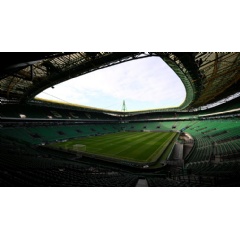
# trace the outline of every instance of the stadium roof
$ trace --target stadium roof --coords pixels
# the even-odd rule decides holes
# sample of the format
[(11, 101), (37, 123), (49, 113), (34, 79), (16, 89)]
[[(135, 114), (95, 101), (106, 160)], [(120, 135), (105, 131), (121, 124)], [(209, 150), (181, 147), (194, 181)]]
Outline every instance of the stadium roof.
[(1, 54), (0, 79), (0, 97), (6, 100), (22, 103), (30, 101), (39, 93), (48, 88), (57, 84), (78, 76), (100, 69), (124, 62), (147, 57), (160, 57), (172, 68), (182, 81), (186, 89), (186, 99), (178, 109), (187, 109), (199, 107), (216, 101), (226, 97), (239, 91), (240, 87), (240, 53), (234, 52), (153, 52), (58, 52), (25, 52), (9, 53), (5, 52)]

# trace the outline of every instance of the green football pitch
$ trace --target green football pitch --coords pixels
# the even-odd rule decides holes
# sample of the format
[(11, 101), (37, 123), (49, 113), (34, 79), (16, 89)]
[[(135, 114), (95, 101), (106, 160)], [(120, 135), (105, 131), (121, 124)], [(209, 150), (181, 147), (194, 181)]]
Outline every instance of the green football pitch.
[(50, 146), (65, 149), (69, 149), (73, 150), (75, 145), (85, 145), (86, 147), (84, 152), (107, 157), (134, 162), (147, 163), (153, 162), (160, 158), (165, 160), (169, 154), (172, 147), (174, 143), (174, 139), (178, 133), (174, 132), (121, 132), (119, 133), (110, 134), (99, 136), (94, 136), (78, 139), (71, 140), (64, 142), (55, 143)]

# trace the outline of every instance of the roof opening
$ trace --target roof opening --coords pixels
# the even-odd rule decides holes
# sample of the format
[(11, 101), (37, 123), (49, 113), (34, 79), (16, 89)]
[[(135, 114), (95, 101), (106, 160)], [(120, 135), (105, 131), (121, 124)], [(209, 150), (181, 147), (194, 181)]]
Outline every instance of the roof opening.
[(92, 107), (111, 110), (121, 111), (123, 99), (124, 100), (128, 111), (155, 109), (164, 108), (177, 107), (182, 104), (186, 96), (186, 90), (181, 80), (171, 68), (159, 57), (154, 56), (122, 63), (120, 64), (92, 72), (69, 80), (49, 88), (35, 97), (65, 103), (72, 103)]

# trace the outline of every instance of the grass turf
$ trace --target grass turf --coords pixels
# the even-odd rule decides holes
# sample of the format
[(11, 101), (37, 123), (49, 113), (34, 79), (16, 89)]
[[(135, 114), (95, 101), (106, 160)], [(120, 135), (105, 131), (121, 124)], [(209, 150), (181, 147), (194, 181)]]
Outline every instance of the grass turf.
[(164, 154), (164, 151), (173, 145), (174, 142), (172, 142), (177, 133), (173, 132), (122, 132), (118, 133), (104, 135), (71, 140), (64, 142), (56, 143), (52, 144), (52, 147), (58, 147), (66, 149), (73, 149), (73, 146), (77, 144), (86, 145), (86, 152), (98, 155), (101, 155), (118, 159), (121, 159), (134, 162), (138, 162), (147, 163), (152, 162), (159, 158), (163, 155), (165, 160), (168, 155)]

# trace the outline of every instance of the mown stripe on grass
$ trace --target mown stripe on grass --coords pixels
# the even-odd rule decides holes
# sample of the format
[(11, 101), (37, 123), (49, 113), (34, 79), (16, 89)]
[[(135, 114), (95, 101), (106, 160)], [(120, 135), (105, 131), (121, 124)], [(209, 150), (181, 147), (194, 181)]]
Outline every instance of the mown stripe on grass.
[(158, 148), (160, 147), (161, 143), (160, 143), (162, 138), (163, 140), (166, 136), (166, 134), (152, 134), (150, 133), (149, 137), (142, 137), (140, 141), (138, 141), (138, 142), (119, 154), (117, 155), (119, 156), (123, 156), (127, 155), (127, 156), (142, 162), (144, 162), (148, 159), (150, 154)]
[(70, 141), (61, 143), (55, 145), (60, 147), (72, 149), (74, 144), (81, 144), (86, 145), (86, 152), (94, 154), (123, 159), (131, 161), (142, 162), (150, 162), (156, 158), (156, 154), (160, 155), (165, 150), (169, 143), (175, 135), (175, 133), (171, 132), (121, 132), (119, 133), (109, 134), (100, 136), (90, 137)]

